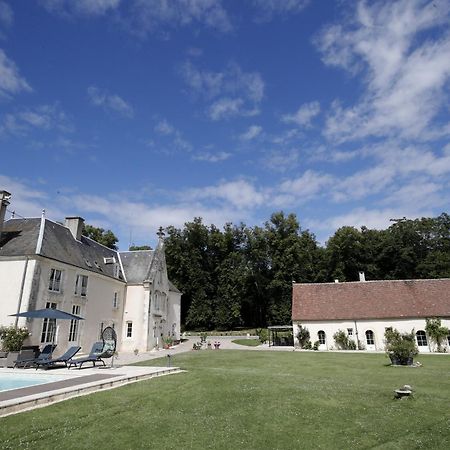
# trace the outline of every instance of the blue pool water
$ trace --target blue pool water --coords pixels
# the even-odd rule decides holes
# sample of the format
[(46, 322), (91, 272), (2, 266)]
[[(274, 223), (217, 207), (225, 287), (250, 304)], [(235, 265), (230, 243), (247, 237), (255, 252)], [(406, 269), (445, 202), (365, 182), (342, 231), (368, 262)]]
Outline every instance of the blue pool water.
[(49, 375), (32, 374), (12, 373), (0, 373), (0, 392), (3, 391), (15, 389), (37, 385), (42, 384), (49, 383), (65, 379), (67, 378), (63, 376)]

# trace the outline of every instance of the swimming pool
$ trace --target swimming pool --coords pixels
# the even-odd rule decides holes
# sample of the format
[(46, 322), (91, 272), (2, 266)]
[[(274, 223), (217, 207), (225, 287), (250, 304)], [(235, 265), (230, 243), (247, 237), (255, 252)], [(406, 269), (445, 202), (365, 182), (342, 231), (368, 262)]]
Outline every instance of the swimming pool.
[(6, 372), (8, 373), (0, 373), (0, 392), (10, 390), (42, 384), (44, 384), (63, 380), (68, 378), (66, 376), (62, 376), (46, 374), (35, 374), (31, 373), (29, 374)]

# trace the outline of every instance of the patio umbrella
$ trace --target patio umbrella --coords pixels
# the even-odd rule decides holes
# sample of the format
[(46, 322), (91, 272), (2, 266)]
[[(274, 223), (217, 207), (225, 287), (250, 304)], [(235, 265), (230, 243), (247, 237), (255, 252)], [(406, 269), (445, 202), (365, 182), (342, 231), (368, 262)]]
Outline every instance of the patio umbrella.
[(44, 308), (46, 309), (33, 310), (10, 315), (12, 316), (19, 317), (34, 318), (51, 319), (55, 319), (55, 333), (53, 333), (53, 344), (56, 336), (56, 320), (85, 320), (78, 316), (56, 309), (48, 308)]
[(15, 314), (10, 315), (13, 316), (31, 318), (43, 318), (59, 320), (85, 320), (78, 316), (57, 309), (45, 308), (46, 309), (33, 310)]

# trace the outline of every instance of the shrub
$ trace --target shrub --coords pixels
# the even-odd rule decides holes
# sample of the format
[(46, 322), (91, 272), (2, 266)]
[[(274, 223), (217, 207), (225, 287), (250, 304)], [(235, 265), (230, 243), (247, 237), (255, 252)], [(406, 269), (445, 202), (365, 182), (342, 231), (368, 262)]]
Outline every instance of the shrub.
[(305, 349), (307, 349), (309, 343), (309, 348), (311, 348), (310, 335), (310, 334), (307, 328), (300, 325), (299, 330), (296, 336), (298, 340), (300, 348)]
[(393, 364), (406, 365), (412, 363), (412, 358), (418, 354), (418, 349), (416, 345), (414, 329), (409, 333), (400, 333), (397, 329), (387, 328), (385, 334), (386, 352), (390, 358)]
[(29, 331), (25, 327), (21, 328), (15, 328), (13, 325), (8, 327), (0, 327), (0, 338), (2, 342), (2, 348), (6, 351), (12, 352), (15, 351), (20, 351), (24, 341), (29, 335)]
[(316, 341), (315, 341), (313, 345), (313, 349), (314, 351), (318, 351), (320, 343), (318, 340)]
[(261, 343), (264, 344), (268, 339), (268, 330), (264, 328), (258, 328), (257, 330), (256, 328), (256, 333), (258, 336)]
[(207, 332), (201, 332), (200, 334), (200, 338), (202, 343), (205, 343), (208, 335)]
[(338, 349), (345, 350), (356, 350), (356, 344), (353, 340), (348, 337), (344, 330), (338, 330), (333, 336), (335, 342)]

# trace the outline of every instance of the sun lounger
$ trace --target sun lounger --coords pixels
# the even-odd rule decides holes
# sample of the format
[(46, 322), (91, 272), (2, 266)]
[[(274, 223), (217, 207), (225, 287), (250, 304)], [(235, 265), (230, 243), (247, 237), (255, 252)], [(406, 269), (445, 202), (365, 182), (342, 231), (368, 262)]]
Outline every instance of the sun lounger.
[(20, 351), (13, 362), (13, 367), (17, 367), (25, 363), (25, 362), (33, 360), (35, 358), (35, 354), (33, 350), (29, 349), (21, 349)]
[(34, 366), (36, 363), (45, 361), (51, 358), (51, 356), (53, 352), (56, 347), (56, 345), (51, 344), (47, 344), (38, 356), (37, 358), (25, 359), (20, 361), (16, 360), (14, 365), (15, 369), (16, 367), (20, 367), (25, 368)]
[(81, 370), (82, 365), (87, 362), (92, 362), (94, 367), (97, 362), (101, 362), (105, 366), (106, 366), (105, 362), (101, 359), (103, 354), (103, 349), (104, 345), (102, 341), (94, 343), (88, 356), (83, 358), (76, 359), (72, 359), (67, 362), (68, 368), (71, 368), (73, 366), (77, 367)]
[(52, 359), (52, 358), (46, 360), (40, 361), (35, 361), (36, 370), (41, 367), (47, 369), (51, 367), (57, 367), (62, 365), (63, 363), (65, 367), (67, 367), (67, 363), (78, 353), (81, 348), (80, 346), (73, 346), (68, 349), (63, 355), (57, 358)]

